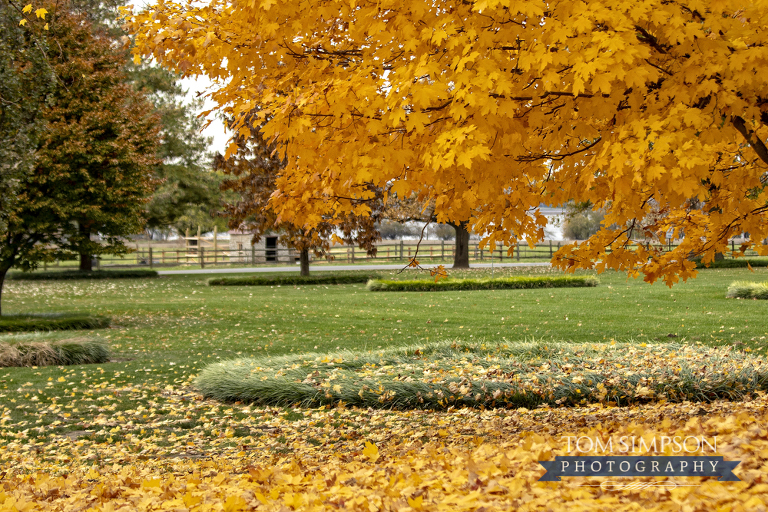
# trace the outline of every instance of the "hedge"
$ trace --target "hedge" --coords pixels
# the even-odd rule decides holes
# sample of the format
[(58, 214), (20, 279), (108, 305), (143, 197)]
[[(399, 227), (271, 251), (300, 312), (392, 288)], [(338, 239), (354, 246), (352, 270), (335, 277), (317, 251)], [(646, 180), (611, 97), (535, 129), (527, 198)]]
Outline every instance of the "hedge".
[(124, 270), (107, 270), (85, 271), (74, 270), (56, 271), (15, 272), (8, 274), (7, 278), (11, 280), (64, 280), (87, 279), (113, 279), (136, 278), (149, 278), (158, 277), (157, 271), (146, 269), (126, 269)]
[(596, 277), (570, 276), (540, 276), (538, 277), (519, 277), (472, 279), (446, 279), (435, 281), (430, 279), (398, 281), (388, 280), (370, 280), (365, 287), (370, 291), (444, 291), (469, 290), (508, 289), (520, 289), (570, 287), (593, 287), (599, 285), (599, 281)]
[(739, 258), (737, 259), (726, 259), (710, 262), (708, 266), (703, 263), (700, 259), (695, 260), (697, 269), (708, 268), (716, 269), (721, 268), (747, 268), (748, 266), (755, 267), (763, 267), (768, 266), (768, 259), (764, 258), (760, 259), (750, 258)]
[(257, 276), (212, 278), (207, 281), (208, 286), (263, 286), (286, 285), (314, 285), (331, 284), (335, 285), (344, 284), (366, 283), (370, 278), (378, 276), (371, 276), (369, 273), (364, 275), (348, 275), (290, 276), (277, 276), (263, 277)]
[(107, 317), (75, 313), (73, 314), (30, 314), (4, 315), (0, 316), (0, 332), (45, 331), (88, 329), (97, 329), (109, 327), (111, 318)]

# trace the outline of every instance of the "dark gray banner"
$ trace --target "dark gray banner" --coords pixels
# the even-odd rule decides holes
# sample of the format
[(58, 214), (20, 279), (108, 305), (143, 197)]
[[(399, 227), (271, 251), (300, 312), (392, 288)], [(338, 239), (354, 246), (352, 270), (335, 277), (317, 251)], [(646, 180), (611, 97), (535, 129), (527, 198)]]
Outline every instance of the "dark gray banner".
[(718, 477), (718, 481), (741, 481), (732, 471), (741, 461), (725, 461), (722, 456), (556, 456), (555, 461), (538, 461), (547, 471), (538, 481), (560, 481), (560, 477), (566, 476), (581, 477), (610, 476), (614, 477), (619, 476), (637, 477), (646, 476), (695, 476)]

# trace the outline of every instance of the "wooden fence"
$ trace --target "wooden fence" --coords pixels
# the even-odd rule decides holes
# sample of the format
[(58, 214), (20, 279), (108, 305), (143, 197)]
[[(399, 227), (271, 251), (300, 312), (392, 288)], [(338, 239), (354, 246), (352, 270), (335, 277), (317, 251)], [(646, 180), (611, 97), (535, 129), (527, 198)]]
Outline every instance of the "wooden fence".
[[(203, 268), (214, 266), (253, 266), (294, 265), (298, 263), (299, 255), (298, 251), (282, 248), (258, 249), (254, 247), (241, 249), (221, 249), (215, 250), (201, 246), (192, 248), (166, 249), (140, 248), (129, 254), (122, 256), (104, 255), (94, 262), (94, 267), (135, 267), (152, 268), (193, 266)], [(365, 251), (353, 246), (336, 246), (331, 248), (330, 255), (334, 263), (407, 263), (416, 252), (416, 241), (395, 241), (378, 243), (376, 256), (369, 256)], [(546, 241), (532, 249), (526, 244), (518, 245), (509, 253), (509, 246), (497, 247), (491, 252), (487, 247), (482, 250), (476, 242), (472, 242), (469, 249), (470, 262), (548, 262), (557, 250), (570, 242)], [(423, 263), (452, 263), (454, 256), (454, 241), (422, 241), (418, 249), (417, 259)], [(74, 256), (70, 259), (55, 262), (52, 266), (77, 266)], [(312, 264), (324, 263), (328, 260), (311, 256)], [(669, 251), (675, 246), (671, 244), (655, 245)], [(738, 243), (731, 242), (732, 250), (736, 250)], [(753, 256), (757, 254), (749, 251), (746, 255)]]

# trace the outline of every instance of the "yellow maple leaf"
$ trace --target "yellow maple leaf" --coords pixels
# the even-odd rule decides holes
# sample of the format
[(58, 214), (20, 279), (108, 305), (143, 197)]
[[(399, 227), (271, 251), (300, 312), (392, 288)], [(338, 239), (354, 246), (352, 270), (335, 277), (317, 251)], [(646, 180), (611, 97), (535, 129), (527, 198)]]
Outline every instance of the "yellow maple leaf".
[(22, 19), (21, 21), (20, 19), (19, 25), (22, 26), (26, 25), (27, 21), (26, 19)]
[(379, 451), (376, 445), (370, 442), (366, 442), (365, 447), (362, 452), (367, 458), (373, 462), (376, 462), (379, 457)]
[(22, 10), (22, 12), (26, 14), (27, 13), (31, 12), (33, 8), (32, 4), (27, 4)]
[(41, 19), (45, 19), (45, 15), (49, 12), (44, 8), (40, 8), (35, 11), (35, 15), (39, 18)]
[(409, 506), (415, 510), (422, 510), (423, 508), (423, 500), (422, 496), (418, 496), (414, 498), (408, 498), (407, 501)]

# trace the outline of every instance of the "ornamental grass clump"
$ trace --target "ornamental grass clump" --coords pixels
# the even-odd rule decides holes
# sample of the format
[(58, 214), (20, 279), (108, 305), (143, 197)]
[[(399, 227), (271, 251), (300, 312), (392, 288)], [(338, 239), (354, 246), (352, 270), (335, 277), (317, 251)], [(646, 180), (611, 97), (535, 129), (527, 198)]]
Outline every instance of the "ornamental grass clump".
[(30, 341), (10, 342), (4, 341), (0, 342), (0, 367), (18, 367), (68, 365), (103, 363), (109, 360), (110, 352), (107, 345), (97, 340), (78, 338), (56, 341)]
[(599, 285), (599, 280), (591, 276), (538, 276), (534, 277), (523, 277), (448, 279), (434, 281), (429, 279), (400, 281), (390, 280), (379, 280), (373, 279), (367, 282), (366, 288), (370, 291), (448, 291), (502, 289), (521, 289), (571, 287), (593, 287)]
[(449, 407), (535, 407), (542, 404), (575, 406), (590, 403), (625, 405), (657, 401), (708, 401), (718, 399), (740, 399), (768, 389), (768, 366), (765, 359), (729, 349), (673, 344), (637, 346), (633, 344), (582, 344), (526, 342), (522, 343), (477, 343), (441, 342), (405, 348), (360, 352), (346, 351), (330, 354), (310, 354), (258, 359), (244, 358), (215, 363), (203, 369), (196, 380), (196, 386), (205, 396), (224, 401), (242, 401), (261, 405), (313, 407), (341, 403), (351, 406), (402, 409), (445, 409)]
[(759, 283), (755, 282), (737, 281), (731, 284), (728, 289), (726, 294), (726, 298), (734, 298), (757, 299), (765, 300), (768, 299), (768, 282)]

